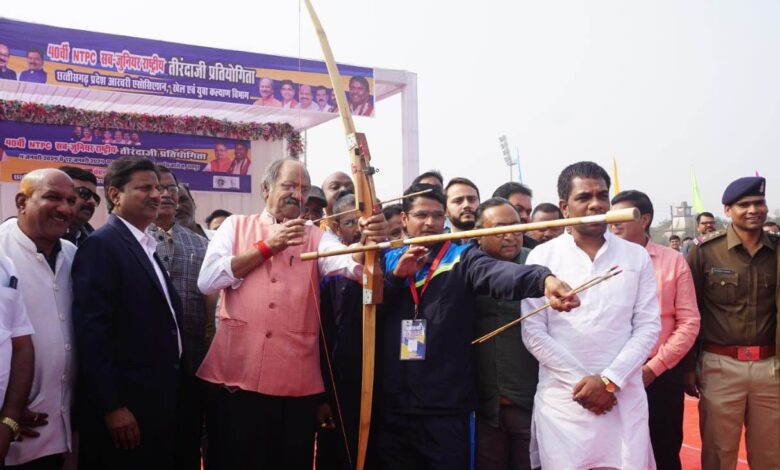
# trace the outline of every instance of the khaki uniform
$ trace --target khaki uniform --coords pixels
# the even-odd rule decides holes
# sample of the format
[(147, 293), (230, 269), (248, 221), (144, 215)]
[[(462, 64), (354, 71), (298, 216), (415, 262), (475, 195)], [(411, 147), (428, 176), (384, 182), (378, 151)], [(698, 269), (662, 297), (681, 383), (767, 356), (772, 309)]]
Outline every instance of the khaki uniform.
[(746, 425), (746, 442), (750, 467), (758, 469), (780, 469), (780, 376), (775, 348), (778, 331), (777, 319), (779, 262), (775, 243), (763, 233), (758, 251), (751, 257), (733, 228), (730, 224), (727, 230), (710, 237), (691, 249), (688, 256), (701, 315), (701, 328), (698, 341), (700, 349), (697, 373), (701, 390), (701, 398), (699, 403), (703, 469), (735, 469), (742, 426)]

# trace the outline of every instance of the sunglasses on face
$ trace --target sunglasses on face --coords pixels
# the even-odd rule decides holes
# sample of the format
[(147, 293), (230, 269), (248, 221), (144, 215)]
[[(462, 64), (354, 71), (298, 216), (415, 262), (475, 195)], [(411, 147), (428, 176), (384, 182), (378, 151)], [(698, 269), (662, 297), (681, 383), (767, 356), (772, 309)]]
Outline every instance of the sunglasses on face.
[(99, 195), (88, 188), (84, 187), (79, 187), (75, 189), (78, 196), (85, 201), (89, 201), (90, 199), (94, 200), (96, 206), (100, 206), (101, 199)]

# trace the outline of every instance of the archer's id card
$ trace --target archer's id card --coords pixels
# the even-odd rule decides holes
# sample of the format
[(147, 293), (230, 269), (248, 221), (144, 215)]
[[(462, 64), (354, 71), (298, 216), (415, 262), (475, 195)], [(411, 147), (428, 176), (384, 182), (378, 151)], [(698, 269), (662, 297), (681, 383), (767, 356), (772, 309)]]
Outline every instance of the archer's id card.
[(414, 320), (402, 320), (401, 327), (401, 337), (400, 360), (425, 360), (426, 326), (426, 319), (416, 319)]

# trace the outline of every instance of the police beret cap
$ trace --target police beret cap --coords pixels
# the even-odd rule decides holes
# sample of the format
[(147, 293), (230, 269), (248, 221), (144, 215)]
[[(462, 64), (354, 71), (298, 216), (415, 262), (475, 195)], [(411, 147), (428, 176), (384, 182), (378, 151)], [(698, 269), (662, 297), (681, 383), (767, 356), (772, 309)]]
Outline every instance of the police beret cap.
[(750, 177), (743, 177), (736, 180), (729, 184), (725, 190), (722, 197), (722, 203), (725, 205), (729, 205), (733, 204), (742, 198), (748, 196), (765, 196), (765, 191), (766, 181), (764, 177), (756, 176), (752, 176)]

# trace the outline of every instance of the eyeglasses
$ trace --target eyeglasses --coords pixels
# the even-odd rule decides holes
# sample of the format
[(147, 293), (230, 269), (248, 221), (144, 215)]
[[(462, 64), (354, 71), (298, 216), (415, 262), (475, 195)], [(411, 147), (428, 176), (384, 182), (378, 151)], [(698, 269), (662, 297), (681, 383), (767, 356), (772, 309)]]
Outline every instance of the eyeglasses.
[(439, 221), (445, 218), (445, 213), (441, 211), (436, 212), (419, 211), (415, 212), (409, 212), (408, 214), (419, 221), (424, 221), (431, 217), (435, 221)]
[(162, 185), (158, 186), (158, 190), (161, 194), (162, 193), (167, 190), (169, 194), (177, 194), (179, 193), (179, 189), (178, 185), (174, 184), (170, 184), (172, 185)]
[(100, 205), (101, 200), (100, 196), (86, 187), (79, 187), (75, 189), (78, 196), (85, 201), (89, 201), (90, 199), (94, 200), (96, 206)]

